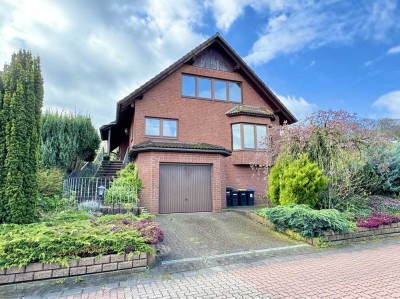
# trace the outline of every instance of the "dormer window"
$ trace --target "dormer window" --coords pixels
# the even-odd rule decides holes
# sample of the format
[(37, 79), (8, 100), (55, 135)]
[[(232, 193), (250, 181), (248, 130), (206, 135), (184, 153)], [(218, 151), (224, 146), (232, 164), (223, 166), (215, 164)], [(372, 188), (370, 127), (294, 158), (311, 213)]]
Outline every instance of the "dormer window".
[(182, 74), (182, 96), (186, 97), (202, 99), (240, 103), (242, 102), (242, 96), (241, 83), (233, 81), (211, 78)]

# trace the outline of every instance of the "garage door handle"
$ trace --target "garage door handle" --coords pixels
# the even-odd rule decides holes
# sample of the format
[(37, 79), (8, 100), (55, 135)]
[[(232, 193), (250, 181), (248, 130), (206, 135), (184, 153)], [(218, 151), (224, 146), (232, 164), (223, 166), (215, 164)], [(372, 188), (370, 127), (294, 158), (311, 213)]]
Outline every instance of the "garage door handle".
[(185, 202), (186, 201), (189, 199), (185, 198)]

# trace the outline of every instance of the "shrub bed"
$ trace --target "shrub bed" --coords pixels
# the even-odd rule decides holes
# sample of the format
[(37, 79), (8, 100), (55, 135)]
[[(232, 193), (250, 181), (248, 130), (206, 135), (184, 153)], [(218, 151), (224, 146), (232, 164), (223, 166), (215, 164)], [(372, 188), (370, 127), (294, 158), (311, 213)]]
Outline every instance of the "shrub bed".
[(373, 212), (369, 214), (367, 218), (362, 218), (357, 220), (357, 226), (359, 227), (376, 228), (380, 226), (381, 225), (389, 225), (393, 223), (397, 223), (400, 222), (400, 218), (387, 213), (381, 212)]
[(77, 259), (81, 257), (98, 256), (109, 254), (132, 254), (140, 252), (147, 253), (155, 253), (151, 245), (163, 240), (163, 233), (150, 216), (137, 217), (130, 214), (99, 216), (90, 215), (84, 211), (61, 213), (55, 216), (43, 218), (41, 222), (27, 225), (6, 224), (0, 225), (0, 269), (15, 267), (21, 267), (33, 262), (52, 263), (57, 262), (64, 266), (68, 266), (68, 260)]
[(347, 215), (338, 211), (333, 209), (319, 210), (315, 210), (306, 205), (290, 205), (286, 206), (279, 206), (272, 208), (265, 208), (258, 211), (258, 215), (264, 217), (273, 223), (278, 230), (284, 230), (289, 229), (297, 233), (306, 238), (310, 238), (323, 236), (325, 231), (337, 233), (345, 233), (351, 231), (354, 226), (353, 222), (349, 220)]
[(368, 206), (371, 210), (375, 211), (388, 213), (393, 214), (400, 213), (400, 200), (398, 199), (393, 198), (385, 196), (377, 195), (372, 195), (374, 196), (370, 196), (368, 202)]

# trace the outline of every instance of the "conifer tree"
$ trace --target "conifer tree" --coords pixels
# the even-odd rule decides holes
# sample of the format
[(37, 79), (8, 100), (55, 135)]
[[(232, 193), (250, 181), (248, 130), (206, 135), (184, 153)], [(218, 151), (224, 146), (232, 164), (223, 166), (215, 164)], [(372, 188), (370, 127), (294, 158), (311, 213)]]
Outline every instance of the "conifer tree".
[(2, 192), (4, 188), (4, 186), (6, 174), (4, 163), (5, 159), (5, 125), (3, 103), (4, 94), (3, 77), (3, 72), (0, 72), (0, 224), (2, 221), (2, 216), (4, 212), (5, 203), (3, 199)]
[(97, 130), (93, 125), (89, 115), (85, 115), (73, 113), (53, 111), (46, 111), (42, 117), (41, 155), (41, 166), (45, 168), (58, 168), (69, 173), (74, 169), (83, 165), (83, 162), (90, 162), (94, 159), (100, 143), (99, 135)]
[(38, 192), (37, 179), (37, 174), (39, 159), (40, 121), (43, 98), (43, 82), (41, 74), (39, 58), (33, 58), (31, 53), (25, 50), (21, 50), (12, 56), (11, 63), (5, 66), (2, 76), (4, 93), (1, 100), (0, 111), (2, 126), (2, 132), (0, 136), (5, 141), (0, 156), (0, 173), (5, 176), (0, 180), (0, 201), (2, 207), (0, 211), (0, 222), (23, 223), (33, 222), (37, 215), (36, 204)]

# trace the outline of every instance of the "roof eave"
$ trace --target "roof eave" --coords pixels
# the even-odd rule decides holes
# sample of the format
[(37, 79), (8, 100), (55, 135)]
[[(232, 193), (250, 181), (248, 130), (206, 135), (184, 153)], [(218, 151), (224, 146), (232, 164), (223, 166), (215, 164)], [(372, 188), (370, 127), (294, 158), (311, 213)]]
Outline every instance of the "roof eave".
[(275, 115), (271, 115), (255, 113), (247, 112), (238, 112), (236, 113), (226, 113), (227, 116), (230, 117), (245, 115), (246, 116), (253, 116), (257, 117), (270, 118), (273, 122), (275, 119)]
[(142, 147), (144, 148), (139, 148), (131, 149), (129, 154), (130, 158), (141, 152), (157, 151), (162, 152), (180, 152), (199, 153), (204, 153), (221, 154), (225, 156), (231, 156), (232, 152), (228, 150), (218, 149), (195, 149), (175, 148), (170, 148), (150, 147)]

